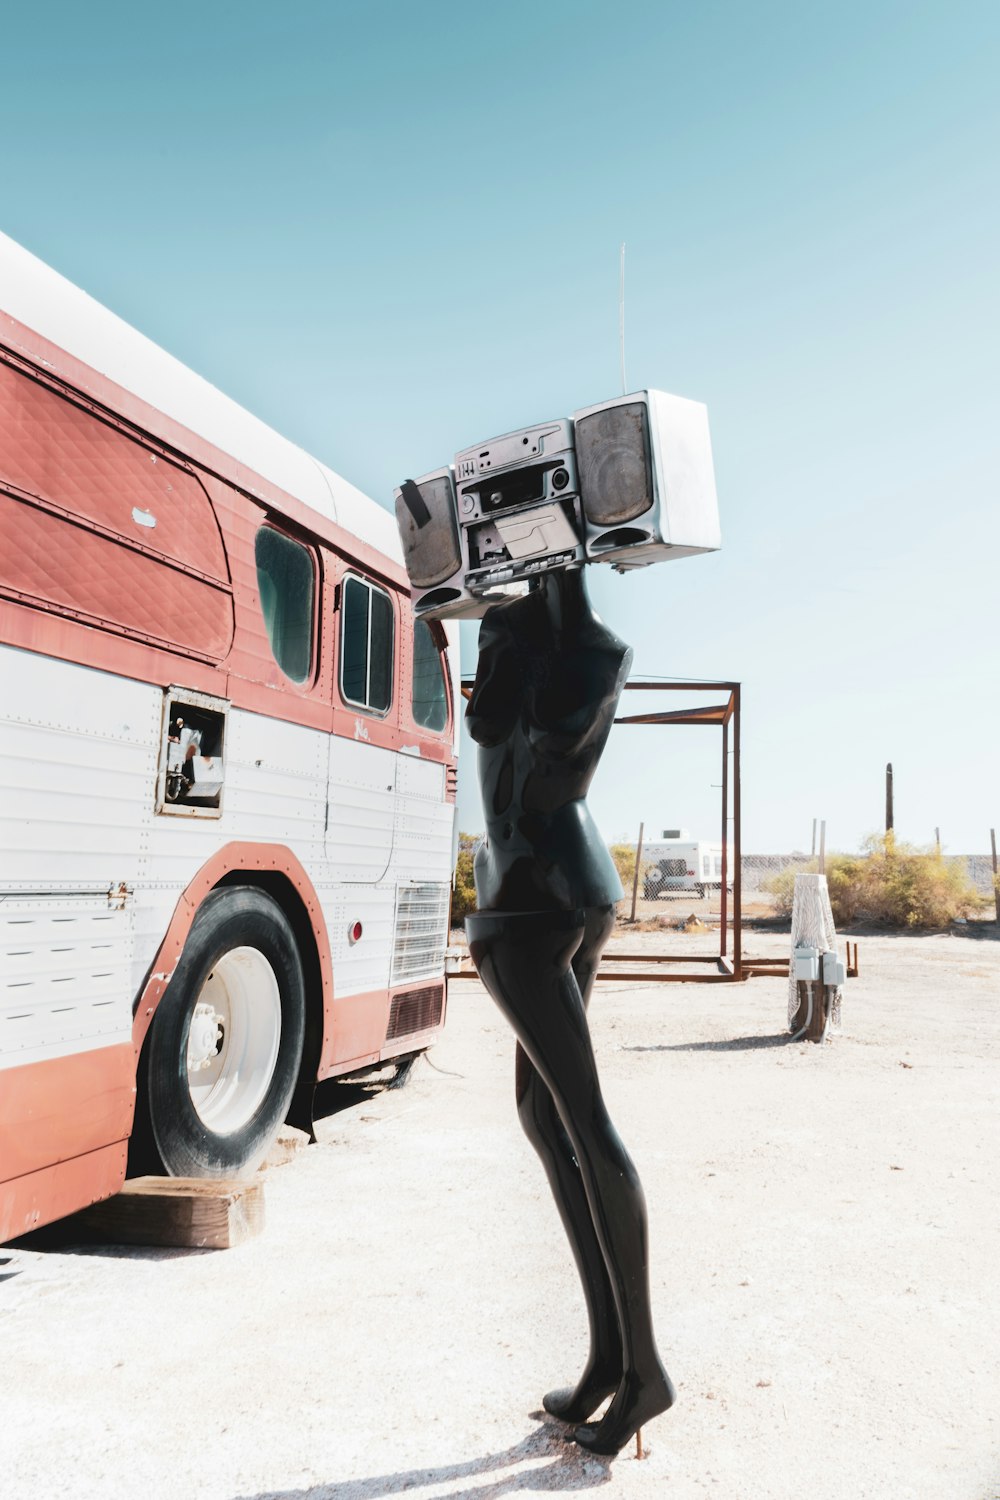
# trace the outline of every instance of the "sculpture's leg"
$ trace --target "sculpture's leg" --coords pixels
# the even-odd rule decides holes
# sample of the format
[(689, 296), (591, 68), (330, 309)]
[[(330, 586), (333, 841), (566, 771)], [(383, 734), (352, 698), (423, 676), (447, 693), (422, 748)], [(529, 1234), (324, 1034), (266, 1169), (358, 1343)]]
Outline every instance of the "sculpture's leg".
[(569, 966), (585, 932), (583, 912), (518, 914), (477, 913), (466, 920), (471, 952), (483, 981), (514, 1028), (522, 1047), (554, 1098), (580, 1169), (588, 1204), (614, 1296), (623, 1347), (623, 1374), (607, 1414), (598, 1424), (577, 1428), (577, 1441), (594, 1452), (617, 1453), (639, 1427), (672, 1404), (675, 1392), (656, 1351), (649, 1303), (645, 1204), (640, 1181), (607, 1113), (601, 1094), (580, 988)]
[(590, 1339), (589, 1358), (576, 1386), (556, 1389), (543, 1396), (543, 1407), (557, 1418), (573, 1424), (585, 1421), (609, 1394), (617, 1389), (623, 1370), (622, 1346), (613, 1292), (589, 1208), (581, 1171), (549, 1090), (518, 1043), (517, 1060), (518, 1111), (523, 1128), (541, 1160), (577, 1266), (587, 1310)]
[[(588, 1360), (576, 1386), (551, 1391), (542, 1398), (545, 1409), (565, 1422), (582, 1423), (618, 1386), (623, 1372), (622, 1344), (612, 1288), (588, 1203), (580, 1167), (549, 1089), (518, 1042), (516, 1056), (516, 1091), (519, 1116), (526, 1134), (542, 1162), (580, 1276), (589, 1323), (590, 1345)], [(584, 936), (571, 963), (585, 1009), (588, 1003), (600, 955), (614, 922), (614, 907), (588, 911)]]

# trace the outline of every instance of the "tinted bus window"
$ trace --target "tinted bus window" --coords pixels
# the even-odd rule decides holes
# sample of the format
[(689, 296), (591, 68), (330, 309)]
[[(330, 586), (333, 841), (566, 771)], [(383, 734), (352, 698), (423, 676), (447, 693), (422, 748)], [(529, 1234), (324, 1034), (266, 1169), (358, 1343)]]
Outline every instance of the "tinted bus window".
[(419, 725), (436, 732), (441, 731), (447, 722), (447, 696), (443, 671), (443, 660), (429, 624), (423, 620), (417, 620), (414, 629), (414, 652), (412, 697), (414, 720)]
[(294, 682), (303, 683), (311, 673), (314, 630), (314, 565), (310, 550), (272, 528), (263, 526), (257, 533), (255, 541), (257, 580), (262, 612), (272, 653), (281, 670)]
[(376, 713), (385, 713), (391, 701), (393, 662), (393, 617), (391, 600), (385, 592), (362, 580), (350, 576), (345, 582), (342, 608), (341, 691), (345, 700)]

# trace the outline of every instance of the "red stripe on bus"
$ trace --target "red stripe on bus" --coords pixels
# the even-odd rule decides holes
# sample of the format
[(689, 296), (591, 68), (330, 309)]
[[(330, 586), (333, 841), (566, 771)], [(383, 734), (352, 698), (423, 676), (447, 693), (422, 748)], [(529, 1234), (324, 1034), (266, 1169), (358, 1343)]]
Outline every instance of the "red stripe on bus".
[(124, 1144), (114, 1144), (72, 1159), (57, 1163), (0, 1185), (0, 1244), (118, 1193), (125, 1179), (127, 1149)]
[(135, 1054), (129, 1043), (120, 1044), (16, 1066), (0, 1071), (0, 1173), (4, 1179), (18, 1178), (46, 1166), (125, 1140), (131, 1132), (135, 1097)]

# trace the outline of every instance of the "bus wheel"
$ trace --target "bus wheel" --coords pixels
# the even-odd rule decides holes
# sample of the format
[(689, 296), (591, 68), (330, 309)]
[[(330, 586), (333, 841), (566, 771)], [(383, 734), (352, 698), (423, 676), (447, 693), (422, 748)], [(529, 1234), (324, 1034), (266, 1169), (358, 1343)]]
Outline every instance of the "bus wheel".
[(270, 897), (253, 887), (230, 887), (211, 892), (200, 907), (178, 965), (155, 1016), (147, 1050), (146, 1101), (150, 1131), (162, 1168), (171, 1176), (222, 1177), (251, 1170), (265, 1154), (288, 1111), (301, 1060), (305, 1018), (305, 994), (302, 968), (293, 931), (280, 907)]

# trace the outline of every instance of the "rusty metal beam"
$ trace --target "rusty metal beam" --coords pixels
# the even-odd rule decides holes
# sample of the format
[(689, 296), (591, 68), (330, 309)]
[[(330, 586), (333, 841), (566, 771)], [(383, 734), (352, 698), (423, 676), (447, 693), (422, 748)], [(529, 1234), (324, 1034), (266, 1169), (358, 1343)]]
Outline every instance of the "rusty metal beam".
[[(736, 685), (731, 696), (733, 739), (732, 777), (733, 781), (733, 860), (734, 869), (733, 888), (733, 950), (734, 976), (738, 982), (742, 977), (742, 873), (741, 824), (741, 751), (740, 686)], [(728, 734), (728, 722), (723, 732)]]
[(729, 711), (727, 705), (714, 705), (701, 709), (694, 709), (654, 712), (643, 714), (616, 717), (615, 724), (698, 724), (707, 723), (721, 726), (728, 721)]
[(599, 983), (611, 983), (626, 982), (652, 984), (675, 983), (732, 983), (733, 975), (727, 972), (705, 973), (639, 973), (627, 972), (620, 974), (609, 974), (599, 970), (596, 980)]
[(648, 681), (629, 680), (625, 685), (625, 691), (689, 691), (694, 692), (714, 690), (730, 692), (739, 687), (739, 682), (717, 680), (695, 681), (676, 680), (656, 681)]
[(719, 954), (662, 954), (630, 953), (626, 954), (605, 952), (602, 958), (602, 964), (615, 962), (650, 963), (674, 963), (678, 962), (718, 964), (720, 960)]

